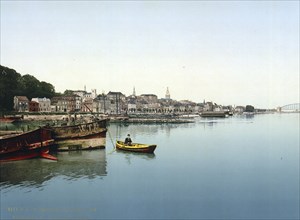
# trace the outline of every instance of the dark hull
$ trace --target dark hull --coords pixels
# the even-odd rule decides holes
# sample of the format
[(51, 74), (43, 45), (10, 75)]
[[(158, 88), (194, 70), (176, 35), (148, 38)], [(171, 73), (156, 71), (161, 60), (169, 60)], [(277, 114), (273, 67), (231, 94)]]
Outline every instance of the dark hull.
[(36, 158), (43, 158), (52, 160), (56, 160), (58, 159), (49, 154), (49, 146), (45, 146), (43, 147), (27, 151), (20, 151), (13, 153), (11, 153), (4, 155), (3, 154), (0, 158), (0, 162), (5, 162), (21, 160)]
[(38, 157), (43, 157), (54, 160), (55, 158), (48, 154), (49, 150), (49, 146), (53, 145), (54, 141), (52, 138), (50, 130), (41, 128), (28, 132), (20, 134), (3, 136), (0, 140), (0, 162), (12, 161), (19, 160), (28, 159)]

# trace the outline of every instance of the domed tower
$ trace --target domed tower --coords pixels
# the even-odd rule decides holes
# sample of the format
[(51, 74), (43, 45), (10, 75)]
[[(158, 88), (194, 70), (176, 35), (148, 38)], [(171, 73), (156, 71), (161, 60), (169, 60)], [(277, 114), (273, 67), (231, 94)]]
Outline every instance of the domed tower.
[(168, 88), (167, 86), (166, 96), (165, 94), (165, 99), (168, 99), (169, 101), (170, 97), (170, 93)]

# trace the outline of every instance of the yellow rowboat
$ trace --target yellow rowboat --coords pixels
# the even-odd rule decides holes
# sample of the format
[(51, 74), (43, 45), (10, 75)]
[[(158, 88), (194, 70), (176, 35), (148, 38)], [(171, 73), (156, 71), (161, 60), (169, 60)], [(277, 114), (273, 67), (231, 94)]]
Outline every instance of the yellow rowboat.
[(125, 144), (123, 141), (117, 141), (116, 144), (116, 148), (120, 150), (135, 152), (148, 153), (153, 153), (156, 148), (157, 145), (151, 145), (145, 144), (133, 143), (130, 145)]

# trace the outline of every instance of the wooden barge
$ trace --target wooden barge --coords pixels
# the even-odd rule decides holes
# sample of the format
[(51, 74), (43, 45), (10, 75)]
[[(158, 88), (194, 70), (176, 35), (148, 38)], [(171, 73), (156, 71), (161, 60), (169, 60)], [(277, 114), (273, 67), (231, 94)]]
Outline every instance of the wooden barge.
[(103, 119), (101, 120), (100, 119), (87, 123), (78, 124), (67, 126), (52, 126), (48, 128), (53, 132), (53, 136), (55, 140), (56, 148), (59, 151), (87, 150), (96, 149), (100, 149), (105, 148), (105, 141), (107, 129), (107, 119)]

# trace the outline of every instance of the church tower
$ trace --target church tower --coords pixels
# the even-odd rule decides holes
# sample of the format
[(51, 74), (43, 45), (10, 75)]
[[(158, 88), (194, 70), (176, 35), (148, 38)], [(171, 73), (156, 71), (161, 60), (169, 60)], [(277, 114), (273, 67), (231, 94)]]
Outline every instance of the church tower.
[(170, 97), (170, 93), (168, 88), (167, 86), (166, 96), (165, 94), (165, 99), (168, 99), (169, 101)]
[(135, 87), (133, 87), (133, 94), (131, 95), (136, 96)]

